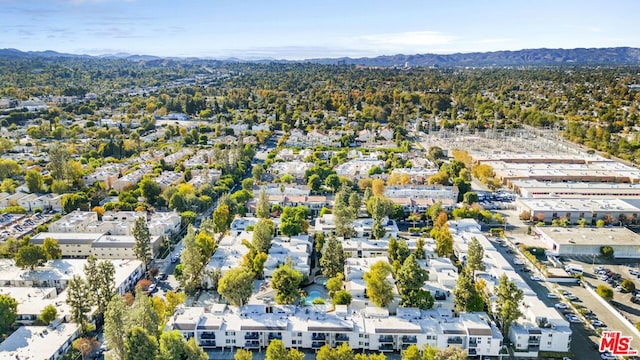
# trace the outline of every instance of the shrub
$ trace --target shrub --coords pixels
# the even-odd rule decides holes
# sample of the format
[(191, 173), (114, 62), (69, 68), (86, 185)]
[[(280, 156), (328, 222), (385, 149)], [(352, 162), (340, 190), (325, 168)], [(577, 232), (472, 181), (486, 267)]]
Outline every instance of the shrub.
[(613, 288), (612, 290), (609, 286), (603, 285), (598, 285), (596, 289), (596, 293), (604, 299), (608, 301), (612, 300), (614, 295)]
[(601, 256), (606, 259), (612, 259), (614, 254), (614, 249), (610, 246), (602, 246), (600, 249)]

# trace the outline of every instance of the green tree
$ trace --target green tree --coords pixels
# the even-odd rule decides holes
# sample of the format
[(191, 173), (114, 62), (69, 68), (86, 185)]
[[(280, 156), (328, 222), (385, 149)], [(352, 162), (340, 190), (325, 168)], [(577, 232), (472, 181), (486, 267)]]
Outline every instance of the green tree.
[(317, 193), (321, 190), (322, 184), (322, 180), (318, 174), (312, 174), (308, 179), (307, 183), (311, 192), (313, 193)]
[(88, 317), (91, 310), (91, 302), (86, 300), (91, 298), (90, 288), (86, 282), (78, 275), (74, 275), (72, 279), (68, 283), (66, 301), (70, 308), (72, 321), (79, 325), (82, 333), (89, 331), (89, 326)]
[(33, 270), (37, 266), (41, 266), (47, 260), (47, 256), (45, 252), (42, 247), (30, 243), (20, 247), (14, 257), (15, 263), (20, 268)]
[(254, 183), (253, 179), (249, 178), (246, 178), (242, 180), (241, 185), (242, 189), (250, 192), (253, 191), (253, 187)]
[(520, 308), (523, 298), (523, 290), (517, 287), (515, 283), (509, 280), (506, 274), (503, 274), (499, 279), (498, 286), (496, 287), (495, 294), (497, 296), (496, 303), (496, 316), (500, 321), (501, 326), (503, 333), (507, 333), (512, 322), (518, 319), (522, 314)]
[(17, 318), (17, 301), (13, 298), (8, 295), (0, 294), (0, 338), (7, 334), (10, 329), (15, 322)]
[(423, 295), (417, 290), (420, 290), (428, 278), (428, 273), (420, 265), (413, 254), (410, 254), (406, 259), (400, 268), (395, 274), (396, 284), (402, 298), (402, 305), (408, 307), (415, 307), (418, 302), (417, 295)]
[(389, 216), (391, 212), (393, 207), (393, 203), (388, 199), (381, 195), (376, 196), (372, 196), (367, 200), (366, 205), (367, 210), (371, 215), (374, 220), (382, 220), (385, 216)]
[(294, 236), (307, 231), (309, 225), (306, 219), (308, 213), (308, 209), (304, 206), (288, 207), (288, 206), (284, 208), (280, 219), (281, 219), (280, 229), (281, 233), (287, 236)]
[(234, 355), (234, 360), (252, 360), (253, 358), (253, 353), (250, 351), (243, 349), (238, 349)]
[(602, 258), (607, 259), (612, 259), (614, 255), (614, 251), (613, 247), (609, 246), (602, 246), (600, 249), (600, 253)]
[(335, 192), (340, 188), (340, 180), (337, 174), (331, 174), (326, 177), (325, 182), (325, 186)]
[(158, 345), (155, 337), (151, 335), (142, 327), (138, 326), (134, 326), (126, 333), (125, 348), (125, 353), (124, 360), (155, 360), (158, 353)]
[(366, 285), (366, 291), (368, 296), (376, 306), (385, 307), (393, 300), (393, 286), (387, 280), (391, 272), (391, 266), (387, 263), (383, 261), (380, 261), (371, 266), (370, 271), (364, 273), (364, 278)]
[(484, 303), (482, 297), (478, 292), (473, 281), (473, 276), (470, 272), (471, 270), (465, 266), (459, 275), (456, 284), (456, 286), (453, 291), (454, 298), (454, 302), (456, 309), (459, 313), (466, 312), (472, 312), (483, 311), (484, 307)]
[(611, 301), (614, 297), (614, 293), (612, 288), (606, 285), (598, 285), (596, 289), (596, 293), (605, 300), (607, 301)]
[(258, 252), (263, 252), (267, 253), (271, 246), (271, 241), (273, 240), (274, 228), (274, 224), (271, 220), (265, 219), (260, 219), (256, 224), (253, 231), (252, 238), (253, 247), (254, 246)]
[(484, 258), (484, 250), (478, 239), (474, 237), (468, 242), (468, 247), (466, 264), (472, 275), (477, 271), (485, 271)]
[(303, 279), (303, 274), (289, 266), (288, 264), (284, 264), (274, 271), (272, 278), (272, 287), (276, 292), (276, 302), (279, 304), (293, 304), (300, 298), (300, 291), (299, 286)]
[(256, 207), (256, 216), (262, 219), (269, 219), (271, 215), (271, 206), (269, 202), (269, 198), (264, 188), (261, 188), (258, 199)]
[(121, 296), (113, 296), (109, 302), (104, 317), (104, 339), (109, 345), (110, 351), (115, 359), (123, 359), (125, 355), (125, 340), (128, 329), (128, 315), (129, 309), (126, 304), (125, 299)]
[(416, 245), (415, 255), (417, 259), (424, 259), (426, 258), (426, 254), (424, 249), (425, 243), (425, 242), (424, 238), (421, 237), (417, 240)]
[(97, 261), (94, 256), (90, 256), (84, 268), (85, 278), (90, 289), (91, 298), (89, 299), (93, 305), (97, 307), (96, 312), (99, 314), (104, 314), (110, 300), (116, 293), (115, 286), (115, 268), (113, 264), (110, 260)]
[(420, 350), (417, 346), (418, 345), (410, 345), (409, 347), (402, 352), (402, 360), (422, 360), (422, 354)]
[(354, 353), (348, 344), (343, 342), (341, 345), (335, 348), (331, 348), (328, 344), (323, 345), (318, 351), (316, 355), (316, 360), (349, 360), (354, 359)]
[(156, 337), (158, 333), (160, 322), (159, 314), (155, 310), (150, 297), (140, 289), (138, 289), (135, 294), (135, 298), (128, 316), (128, 327), (138, 326), (144, 329), (147, 333), (154, 337)]
[(284, 344), (281, 340), (275, 339), (270, 341), (265, 353), (265, 360), (304, 360), (304, 353), (302, 353), (293, 348), (288, 350), (285, 348)]
[(441, 227), (434, 227), (431, 232), (431, 236), (435, 239), (436, 247), (436, 252), (438, 256), (443, 257), (449, 256), (453, 254), (453, 238), (450, 233), (449, 229), (446, 225)]
[(226, 271), (218, 283), (218, 293), (229, 303), (235, 306), (241, 306), (246, 304), (252, 293), (253, 289), (253, 276), (247, 269), (239, 267), (240, 268), (234, 268)]
[(138, 186), (142, 195), (146, 200), (150, 204), (156, 204), (159, 196), (163, 192), (160, 186), (156, 181), (149, 177), (144, 177), (140, 182)]
[(202, 348), (195, 343), (194, 337), (186, 341), (178, 330), (174, 330), (172, 331), (166, 331), (161, 334), (159, 340), (159, 350), (157, 360), (172, 360), (176, 359), (193, 360), (208, 360), (209, 358)]
[(352, 296), (348, 291), (344, 290), (340, 290), (333, 294), (332, 299), (334, 305), (348, 305), (350, 304), (352, 300)]
[(151, 240), (151, 236), (147, 224), (146, 217), (142, 216), (141, 217), (137, 217), (134, 223), (133, 235), (135, 239), (134, 250), (137, 259), (141, 261), (145, 266), (149, 264), (152, 258)]
[(52, 238), (45, 238), (42, 247), (45, 253), (48, 260), (57, 259), (61, 259), (62, 257), (62, 252), (60, 247), (58, 241)]
[(51, 304), (49, 304), (42, 309), (39, 315), (39, 319), (46, 325), (47, 325), (52, 321), (56, 319), (57, 314), (57, 310), (55, 306)]
[(327, 290), (329, 290), (329, 295), (331, 296), (343, 288), (343, 286), (344, 276), (342, 272), (336, 274), (336, 276), (327, 279), (326, 286)]
[(635, 290), (636, 288), (634, 282), (628, 279), (624, 279), (621, 283), (620, 285), (624, 292), (631, 292)]
[(27, 171), (25, 177), (25, 182), (28, 188), (30, 193), (38, 193), (44, 190), (44, 178), (40, 171), (31, 169)]
[(198, 288), (200, 288), (204, 274), (204, 270), (209, 259), (204, 256), (202, 251), (198, 244), (194, 228), (190, 225), (188, 226), (187, 233), (183, 239), (183, 250), (180, 259), (183, 266), (180, 282), (187, 294), (194, 294)]
[[(62, 196), (61, 201), (62, 208), (64, 213), (70, 213), (78, 209), (85, 208), (88, 203), (88, 199), (85, 193), (75, 193), (73, 194), (66, 194)], [(56, 192), (58, 191), (53, 190), (54, 186), (52, 184), (52, 191)], [(65, 189), (63, 192), (67, 190)]]
[(320, 259), (320, 264), (324, 276), (331, 278), (344, 271), (344, 267), (345, 257), (342, 245), (334, 235), (330, 235), (324, 247), (324, 250)]
[(220, 233), (224, 233), (229, 227), (232, 221), (230, 209), (227, 204), (220, 204), (213, 214), (214, 226), (215, 232)]
[(336, 193), (334, 201), (333, 211), (336, 235), (348, 238), (354, 235), (353, 222), (356, 218), (357, 214), (357, 208), (352, 207), (349, 203), (350, 193), (349, 189), (345, 186)]
[(260, 181), (264, 173), (264, 168), (261, 166), (263, 165), (254, 165), (252, 169), (252, 177), (258, 182)]

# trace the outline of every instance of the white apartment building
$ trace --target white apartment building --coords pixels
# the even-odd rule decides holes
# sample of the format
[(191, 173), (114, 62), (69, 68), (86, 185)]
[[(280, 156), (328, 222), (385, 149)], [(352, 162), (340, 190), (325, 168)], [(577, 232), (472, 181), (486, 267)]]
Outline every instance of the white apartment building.
[(430, 345), (441, 347), (456, 346), (467, 349), (470, 354), (485, 356), (497, 356), (502, 346), (502, 335), (484, 313), (470, 313), (454, 319), (440, 317), (437, 311), (424, 311), (414, 308), (400, 308), (397, 316), (390, 316), (385, 309), (369, 307), (361, 310), (356, 310), (345, 305), (337, 306), (334, 312), (327, 313), (324, 306), (299, 307), (291, 306), (278, 306), (259, 304), (247, 305), (240, 308), (217, 304), (209, 308), (195, 307), (180, 309), (166, 327), (180, 331), (185, 338), (192, 338), (205, 349), (224, 348), (265, 349), (272, 339), (283, 340), (284, 346), (302, 349), (318, 349), (326, 344), (334, 348), (346, 342), (353, 350), (383, 352), (400, 351), (411, 345), (423, 346)]
[[(355, 234), (354, 238), (372, 238), (372, 230), (374, 222), (373, 218), (360, 218), (353, 221), (353, 226), (356, 234)], [(316, 218), (314, 231), (323, 233), (326, 235), (335, 234), (335, 223), (333, 214), (325, 214), (321, 217)], [(391, 237), (398, 238), (399, 229), (395, 221), (387, 218), (383, 218), (382, 222), (385, 232), (383, 239), (387, 239)]]
[(179, 215), (176, 211), (168, 212), (154, 212), (149, 215), (145, 212), (125, 211), (119, 211), (117, 212), (109, 211), (104, 214), (100, 221), (96, 212), (90, 211), (81, 211), (77, 210), (62, 217), (57, 221), (49, 225), (49, 232), (54, 233), (93, 233), (115, 235), (133, 235), (133, 230), (136, 219), (142, 217), (147, 218), (147, 226), (151, 235), (156, 236), (165, 236), (176, 232), (180, 229), (181, 220)]
[(79, 328), (76, 324), (70, 323), (64, 323), (52, 328), (47, 326), (21, 326), (6, 339), (0, 343), (0, 358), (4, 359), (21, 360), (33, 359), (54, 360), (65, 354), (79, 334)]
[(264, 265), (264, 278), (270, 279), (274, 271), (280, 266), (284, 264), (290, 259), (293, 264), (293, 268), (299, 271), (303, 274), (309, 276), (311, 271), (311, 262), (310, 257), (312, 250), (312, 243), (309, 238), (309, 235), (300, 235), (289, 237), (277, 237), (273, 239), (268, 253), (268, 257)]
[(378, 167), (384, 170), (384, 162), (375, 158), (370, 157), (368, 158), (358, 158), (348, 161), (337, 166), (335, 168), (337, 175), (353, 179), (358, 179), (367, 177), (370, 170), (374, 167)]
[[(65, 289), (69, 280), (75, 275), (79, 275), (84, 278), (84, 267), (86, 263), (86, 259), (62, 259), (49, 261), (43, 266), (37, 267), (33, 270), (22, 269), (16, 266), (12, 259), (0, 259), (0, 284), (6, 288), (11, 287), (18, 287), (55, 288), (59, 292)], [(115, 287), (118, 294), (121, 295), (132, 289), (135, 284), (143, 275), (143, 264), (138, 260), (114, 260), (110, 260), (114, 264), (115, 270)]]
[(486, 268), (484, 272), (476, 272), (476, 277), (484, 279), (490, 291), (496, 286), (500, 277), (504, 274), (515, 283), (518, 288), (523, 290), (524, 295), (523, 304), (527, 304), (522, 309), (524, 315), (511, 325), (508, 336), (514, 345), (519, 357), (537, 357), (539, 351), (560, 352), (569, 352), (572, 333), (570, 325), (558, 312), (555, 308), (546, 306), (502, 255), (482, 233), (479, 225), (472, 218), (458, 221), (449, 221), (449, 227), (454, 240), (456, 249), (464, 249), (466, 245), (472, 238), (476, 238), (485, 250), (484, 264)]

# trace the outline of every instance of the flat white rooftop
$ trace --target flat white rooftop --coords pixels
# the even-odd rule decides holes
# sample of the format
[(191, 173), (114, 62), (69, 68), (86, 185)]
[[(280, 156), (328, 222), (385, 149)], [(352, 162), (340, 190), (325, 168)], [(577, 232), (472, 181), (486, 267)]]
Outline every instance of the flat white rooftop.
[(544, 235), (560, 245), (564, 244), (571, 245), (598, 245), (602, 244), (631, 245), (640, 246), (640, 236), (632, 231), (624, 227), (599, 228), (589, 227), (582, 228), (576, 227), (565, 228), (561, 227), (537, 227), (536, 232)]
[(0, 344), (0, 358), (4, 359), (37, 360), (48, 359), (54, 357), (58, 351), (65, 343), (73, 338), (78, 329), (77, 325), (70, 323), (66, 323), (60, 325), (54, 329), (46, 326), (23, 326), (19, 328)]

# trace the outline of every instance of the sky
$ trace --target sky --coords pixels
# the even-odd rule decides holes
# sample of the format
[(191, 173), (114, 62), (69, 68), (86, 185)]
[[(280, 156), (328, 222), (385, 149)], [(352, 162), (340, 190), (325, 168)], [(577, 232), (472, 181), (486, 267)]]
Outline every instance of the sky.
[(52, 50), (65, 53), (98, 55), (122, 53), (164, 56), (259, 59), (296, 59), (348, 57), (369, 57), (381, 55), (432, 53), (442, 54), (542, 48), (614, 47), (622, 46), (640, 47), (640, 33), (636, 20), (640, 10), (640, 0), (486, 0), (260, 0), (0, 0), (0, 48), (13, 48), (26, 51)]

